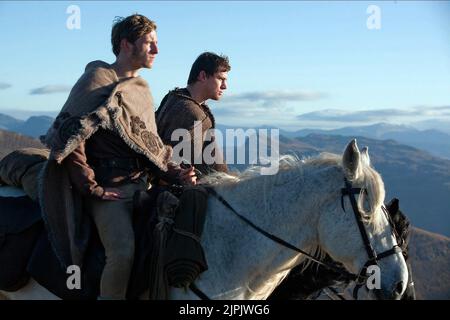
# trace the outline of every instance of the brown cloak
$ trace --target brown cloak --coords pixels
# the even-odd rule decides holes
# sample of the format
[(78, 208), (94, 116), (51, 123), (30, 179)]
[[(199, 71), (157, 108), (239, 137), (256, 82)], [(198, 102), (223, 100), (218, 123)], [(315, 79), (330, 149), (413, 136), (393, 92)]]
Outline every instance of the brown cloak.
[(68, 174), (61, 163), (81, 142), (87, 139), (101, 127), (116, 132), (130, 148), (143, 155), (163, 171), (167, 171), (167, 164), (171, 157), (172, 151), (171, 147), (163, 144), (157, 132), (154, 113), (153, 100), (147, 82), (140, 77), (130, 78), (119, 80), (116, 74), (109, 64), (101, 61), (93, 61), (86, 66), (85, 72), (73, 87), (65, 104), (46, 135), (41, 137), (41, 141), (51, 150), (49, 159), (42, 169), (39, 180), (39, 195), (43, 216), (52, 246), (63, 267), (73, 264), (81, 266), (90, 231), (90, 224), (87, 215), (83, 214), (81, 196), (71, 185)]
[[(157, 112), (157, 116), (156, 120), (159, 134), (164, 143), (173, 147), (179, 142), (177, 141), (171, 141), (171, 135), (177, 129), (182, 128), (189, 131), (191, 146), (191, 155), (183, 155), (185, 159), (190, 161), (196, 168), (204, 174), (208, 174), (212, 171), (228, 172), (228, 168), (224, 161), (222, 153), (217, 144), (213, 135), (210, 141), (204, 141), (204, 135), (207, 130), (215, 128), (215, 119), (209, 107), (205, 104), (200, 104), (189, 96), (183, 93), (183, 89), (176, 88), (167, 94)], [(196, 164), (194, 160), (194, 148), (201, 148), (196, 154), (203, 154), (203, 152), (211, 143), (214, 144), (213, 152), (216, 162), (212, 164), (206, 164), (202, 158), (202, 164)], [(200, 127), (201, 136), (196, 136), (194, 133), (196, 130), (194, 124), (197, 120)]]

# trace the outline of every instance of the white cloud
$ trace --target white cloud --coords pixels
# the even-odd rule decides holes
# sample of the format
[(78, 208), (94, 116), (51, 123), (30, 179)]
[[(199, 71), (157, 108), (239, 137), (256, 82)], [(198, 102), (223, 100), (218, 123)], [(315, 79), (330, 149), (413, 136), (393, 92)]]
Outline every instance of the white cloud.
[(58, 93), (69, 92), (71, 89), (71, 87), (63, 85), (49, 85), (45, 86), (33, 89), (30, 92), (31, 95), (36, 95), (49, 94)]
[(321, 110), (302, 114), (295, 117), (299, 120), (310, 121), (319, 121), (321, 122), (326, 121), (347, 123), (352, 122), (373, 122), (388, 121), (398, 119), (409, 120), (427, 117), (433, 117), (446, 116), (450, 115), (450, 106), (427, 107), (423, 106), (419, 106), (408, 109), (381, 109), (357, 111), (349, 111), (334, 109)]
[(328, 95), (319, 92), (295, 90), (297, 91), (275, 90), (272, 91), (256, 92), (247, 92), (226, 96), (219, 102), (212, 102), (213, 112), (217, 120), (222, 123), (227, 123), (240, 124), (247, 123), (251, 125), (258, 124), (272, 123), (273, 121), (282, 122), (288, 122), (294, 120), (297, 114), (291, 104), (297, 102), (320, 100)]
[(8, 83), (2, 82), (0, 82), (0, 90), (4, 90), (9, 88), (13, 86), (12, 85)]
[(273, 102), (280, 103), (284, 102), (301, 101), (312, 101), (321, 99), (327, 96), (326, 94), (320, 92), (306, 91), (296, 90), (298, 91), (273, 90), (275, 91), (253, 92), (248, 92), (237, 94), (231, 95), (224, 98), (227, 102), (238, 102), (242, 101), (253, 102), (261, 102), (266, 103)]
[(267, 104), (260, 101), (245, 101), (236, 99), (234, 102), (227, 100), (212, 103), (212, 110), (217, 122), (222, 124), (231, 125), (246, 126), (250, 127), (264, 125), (271, 125), (290, 130), (294, 130), (302, 128), (312, 128), (333, 129), (345, 126), (349, 126), (367, 125), (382, 122), (397, 124), (411, 124), (415, 122), (436, 119), (441, 119), (450, 122), (450, 106), (417, 106), (406, 109), (394, 108), (390, 108), (371, 110), (352, 111), (340, 109), (326, 109), (305, 113), (299, 115), (297, 109), (291, 105), (282, 104), (272, 100), (270, 108)]

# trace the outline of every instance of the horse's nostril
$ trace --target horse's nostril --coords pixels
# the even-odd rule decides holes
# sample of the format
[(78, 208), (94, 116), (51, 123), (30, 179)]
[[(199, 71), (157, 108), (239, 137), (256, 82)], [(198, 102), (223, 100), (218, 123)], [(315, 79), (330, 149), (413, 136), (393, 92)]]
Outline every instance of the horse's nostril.
[(397, 295), (401, 295), (403, 291), (404, 285), (403, 281), (399, 281), (401, 282), (398, 282), (395, 288), (394, 293)]

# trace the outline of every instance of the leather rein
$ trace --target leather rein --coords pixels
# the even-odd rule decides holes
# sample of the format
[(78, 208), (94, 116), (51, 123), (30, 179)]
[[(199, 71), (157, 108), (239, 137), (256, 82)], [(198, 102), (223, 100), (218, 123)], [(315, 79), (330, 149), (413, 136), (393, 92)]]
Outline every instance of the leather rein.
[[(205, 187), (208, 193), (213, 196), (240, 219), (255, 230), (271, 240), (285, 247), (302, 254), (308, 259), (315, 263), (340, 274), (346, 280), (355, 281), (357, 284), (354, 289), (353, 294), (354, 298), (357, 299), (357, 292), (369, 277), (366, 275), (367, 267), (371, 265), (378, 265), (377, 261), (402, 251), (397, 243), (394, 247), (381, 253), (377, 254), (372, 245), (363, 222), (362, 215), (358, 207), (355, 197), (363, 192), (367, 194), (367, 190), (360, 188), (353, 188), (350, 182), (345, 177), (344, 181), (345, 187), (341, 189), (341, 204), (344, 212), (346, 212), (344, 205), (344, 197), (348, 195), (353, 211), (368, 257), (367, 261), (357, 275), (335, 265), (319, 260), (314, 256), (276, 236), (264, 230), (245, 217), (240, 214), (212, 187)], [(201, 300), (210, 300), (210, 298), (204, 293), (193, 283), (189, 287)], [(382, 206), (383, 211), (387, 218), (391, 227), (392, 233), (396, 236), (392, 221), (386, 211), (385, 207)]]

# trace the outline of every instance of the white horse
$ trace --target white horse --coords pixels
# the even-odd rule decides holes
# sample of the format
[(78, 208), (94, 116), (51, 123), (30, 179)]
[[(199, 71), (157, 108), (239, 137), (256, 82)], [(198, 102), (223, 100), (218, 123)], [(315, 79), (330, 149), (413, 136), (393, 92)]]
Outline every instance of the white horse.
[[(277, 175), (259, 175), (257, 167), (246, 171), (238, 177), (219, 174), (208, 178), (208, 183), (213, 183), (215, 190), (239, 213), (263, 229), (293, 245), (314, 254), (320, 259), (326, 251), (336, 261), (342, 263), (349, 272), (358, 275), (369, 258), (348, 197), (344, 197), (345, 213), (341, 206), (341, 190), (344, 186), (344, 178), (348, 179), (354, 188), (363, 188), (367, 190), (368, 197), (358, 196), (358, 205), (370, 243), (377, 253), (385, 252), (397, 244), (387, 220), (381, 209), (385, 194), (383, 182), (379, 174), (371, 167), (367, 150), (360, 152), (354, 140), (348, 144), (343, 156), (323, 154), (317, 158), (299, 160), (292, 157), (282, 157)], [(210, 196), (202, 240), (209, 268), (195, 282), (196, 286), (211, 299), (266, 299), (291, 269), (305, 259), (304, 255), (283, 246), (269, 239), (238, 218), (235, 214), (215, 197)], [(399, 299), (405, 290), (408, 276), (404, 258), (399, 251), (379, 260), (381, 287), (379, 292), (383, 298)], [(57, 298), (33, 280), (29, 284), (16, 292), (0, 292), (6, 299), (36, 299)], [(170, 288), (170, 299), (198, 299), (197, 295), (189, 290)]]

